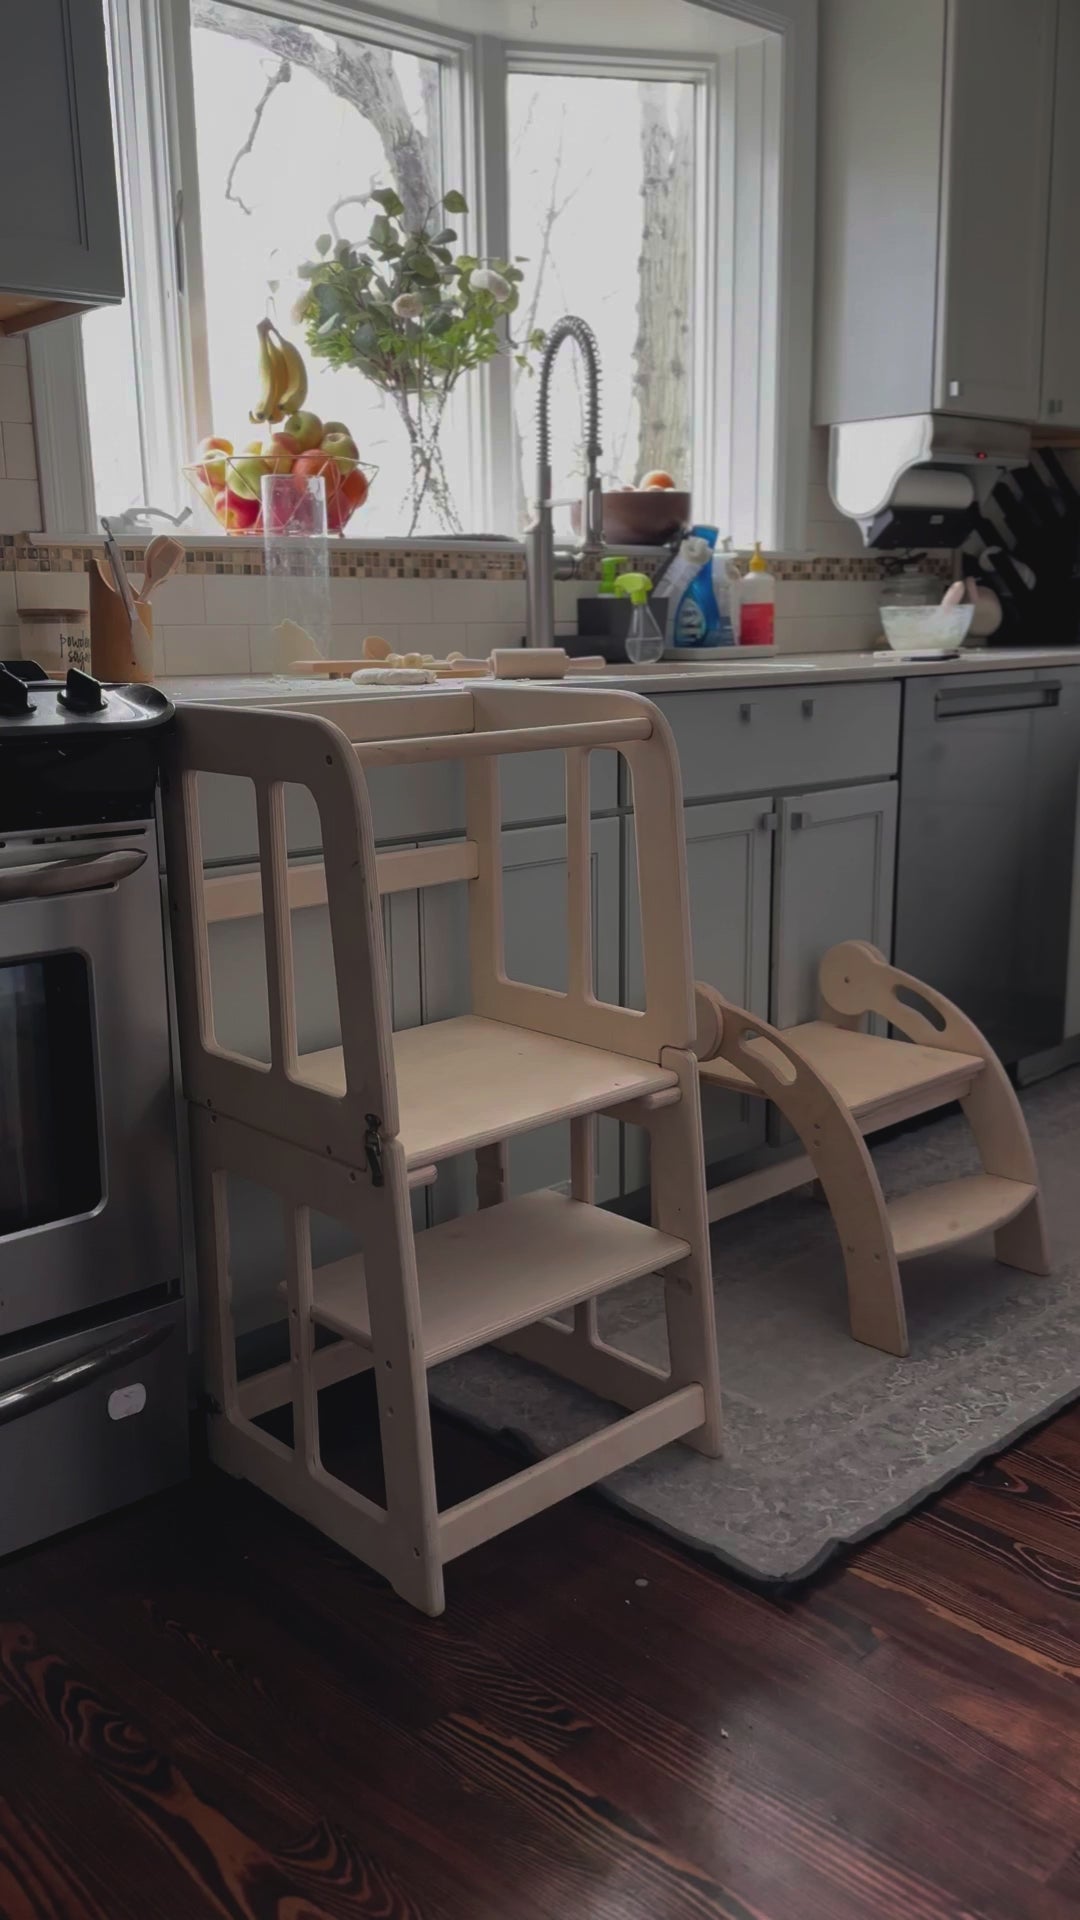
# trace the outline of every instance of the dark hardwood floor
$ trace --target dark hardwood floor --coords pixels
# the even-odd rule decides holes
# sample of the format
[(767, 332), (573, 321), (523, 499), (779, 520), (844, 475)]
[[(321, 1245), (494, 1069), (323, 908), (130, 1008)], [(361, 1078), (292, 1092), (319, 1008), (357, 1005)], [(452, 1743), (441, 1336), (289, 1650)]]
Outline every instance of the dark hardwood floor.
[[(767, 1598), (740, 1587), (592, 1499), (580, 1499), (511, 1533), (450, 1568), (448, 1614), (436, 1623), (415, 1615), (347, 1556), (245, 1488), (215, 1476), (0, 1565), (0, 1912), (6, 1920), (351, 1920), (861, 1920), (1076, 1920), (1080, 1894), (1080, 1411), (1076, 1409), (795, 1595)], [(469, 1436), (441, 1427), (447, 1492), (459, 1492), (513, 1464)]]

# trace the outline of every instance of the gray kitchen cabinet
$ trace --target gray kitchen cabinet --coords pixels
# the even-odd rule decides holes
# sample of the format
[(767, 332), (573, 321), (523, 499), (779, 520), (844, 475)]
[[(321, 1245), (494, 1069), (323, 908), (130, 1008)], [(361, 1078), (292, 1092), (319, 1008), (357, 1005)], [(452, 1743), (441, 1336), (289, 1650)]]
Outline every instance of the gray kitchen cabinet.
[(898, 766), (901, 697), (899, 682), (852, 682), (821, 686), (811, 681), (798, 685), (659, 696), (655, 702), (671, 726), (679, 754), (685, 800), (726, 799), (741, 794), (760, 794), (811, 785), (889, 777)]
[(8, 0), (3, 12), (8, 55), (0, 65), (0, 175), (6, 183), (0, 214), (0, 333), (86, 307), (123, 299), (124, 285), (103, 11), (93, 0)]
[(939, 410), (1003, 420), (1034, 421), (1041, 405), (1057, 0), (848, 0), (823, 0), (821, 11), (818, 228), (817, 419), (827, 424)]
[[(687, 807), (684, 814), (695, 976), (751, 1011), (767, 1018), (769, 997), (770, 906), (774, 816), (767, 798)], [(715, 1164), (761, 1145), (765, 1137), (765, 1108), (761, 1101), (703, 1090), (703, 1123), (707, 1164)], [(640, 1008), (644, 1003), (641, 937), (633, 830), (628, 822), (624, 878), (624, 908), (627, 1004)], [(639, 1129), (627, 1127), (624, 1142), (624, 1188), (630, 1193), (643, 1186), (648, 1178), (647, 1141)]]
[(820, 961), (826, 950), (846, 939), (866, 940), (891, 955), (898, 802), (895, 782), (880, 783), (786, 797), (779, 803), (772, 930), (771, 1019), (781, 1029), (818, 1018), (817, 974)]
[(1059, 0), (1047, 271), (1041, 419), (1059, 426), (1080, 427), (1080, 329), (1076, 320), (1080, 310), (1080, 118), (1076, 111), (1076, 90), (1080, 67), (1080, 0)]
[[(567, 928), (567, 878), (565, 830), (560, 824), (515, 829), (502, 835), (507, 967), (508, 976), (558, 991), (566, 988)], [(410, 897), (418, 907), (421, 1016), (426, 1023), (470, 1011), (465, 883), (431, 888)], [(613, 818), (592, 822), (592, 890), (595, 990), (600, 998), (619, 1002), (620, 823)], [(510, 1174), (513, 1191), (523, 1192), (569, 1180), (569, 1129), (558, 1125), (511, 1141)], [(475, 1164), (472, 1155), (440, 1165), (438, 1180), (430, 1193), (433, 1222), (452, 1217), (475, 1207)], [(616, 1198), (620, 1189), (619, 1138), (616, 1122), (599, 1122), (597, 1177), (598, 1198)]]

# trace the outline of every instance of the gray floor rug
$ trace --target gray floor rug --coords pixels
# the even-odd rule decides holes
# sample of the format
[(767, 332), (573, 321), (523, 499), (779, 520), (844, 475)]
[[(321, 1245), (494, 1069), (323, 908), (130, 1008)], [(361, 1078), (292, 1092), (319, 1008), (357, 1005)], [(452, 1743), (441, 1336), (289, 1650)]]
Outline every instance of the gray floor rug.
[[(997, 1267), (988, 1240), (907, 1265), (903, 1271), (911, 1341), (911, 1356), (901, 1362), (855, 1343), (848, 1337), (842, 1268), (828, 1209), (794, 1195), (777, 1200), (714, 1228), (714, 1264), (725, 1417), (725, 1456), (716, 1462), (673, 1445), (604, 1481), (601, 1492), (636, 1515), (756, 1580), (805, 1579), (839, 1548), (875, 1532), (1080, 1394), (1080, 1073), (1078, 1068), (1026, 1093), (1024, 1103), (1045, 1186), (1055, 1270), (1044, 1280)], [(488, 1348), (444, 1365), (430, 1376), (434, 1400), (488, 1432), (511, 1432), (540, 1456), (573, 1442), (613, 1416), (610, 1406), (528, 1364)], [(951, 1116), (879, 1147), (874, 1154), (887, 1196), (978, 1168), (964, 1120)], [(603, 1335), (640, 1357), (667, 1362), (659, 1283), (650, 1279), (619, 1291), (600, 1306)]]

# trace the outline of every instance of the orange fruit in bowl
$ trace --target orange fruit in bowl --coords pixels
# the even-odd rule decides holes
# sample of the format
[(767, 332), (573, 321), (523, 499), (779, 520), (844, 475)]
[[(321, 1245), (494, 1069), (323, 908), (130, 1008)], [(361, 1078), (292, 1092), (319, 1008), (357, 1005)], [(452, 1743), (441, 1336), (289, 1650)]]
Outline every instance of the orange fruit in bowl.
[(656, 469), (651, 471), (644, 475), (639, 483), (639, 490), (676, 490), (676, 482), (670, 473), (665, 470)]

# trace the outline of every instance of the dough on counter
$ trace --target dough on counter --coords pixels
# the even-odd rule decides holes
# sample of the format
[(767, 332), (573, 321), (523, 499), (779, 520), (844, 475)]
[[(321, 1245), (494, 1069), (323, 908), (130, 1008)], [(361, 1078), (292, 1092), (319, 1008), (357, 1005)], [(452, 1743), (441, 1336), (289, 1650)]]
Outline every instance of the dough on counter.
[(359, 685), (418, 685), (437, 684), (436, 675), (426, 668), (402, 665), (398, 666), (374, 666), (357, 669), (351, 676), (353, 682)]

